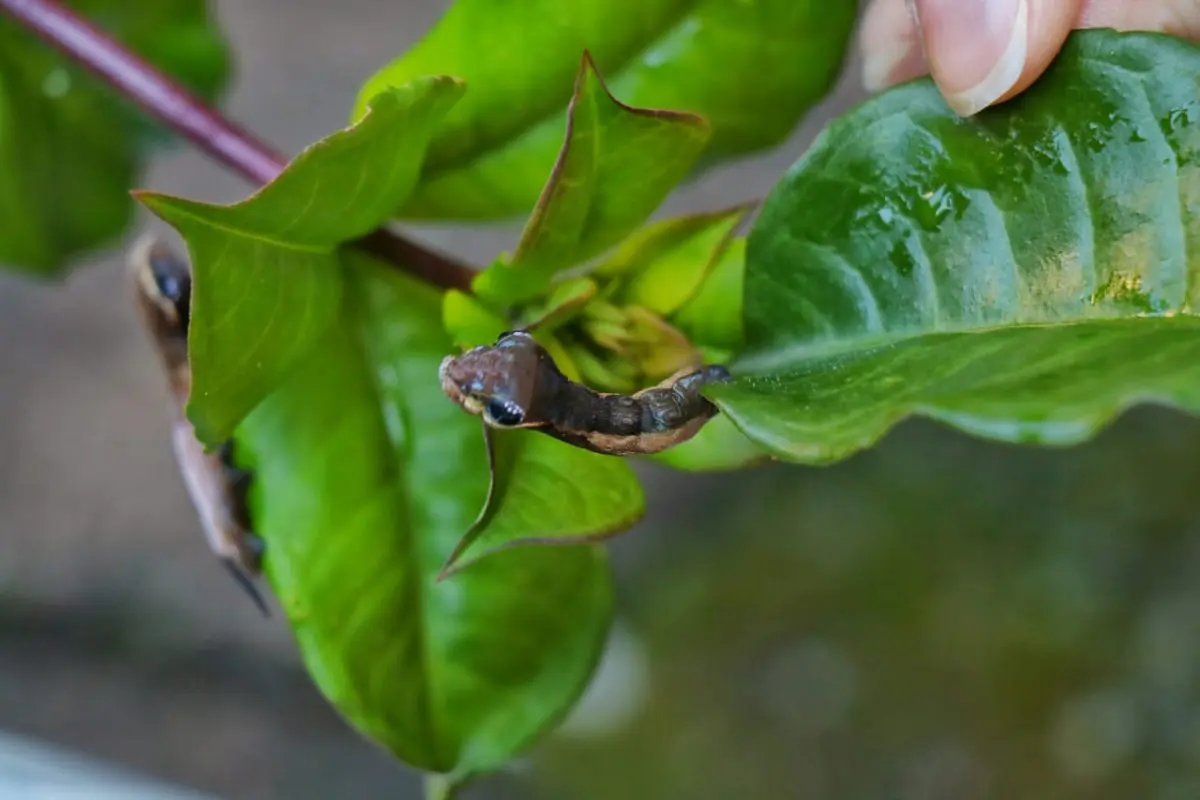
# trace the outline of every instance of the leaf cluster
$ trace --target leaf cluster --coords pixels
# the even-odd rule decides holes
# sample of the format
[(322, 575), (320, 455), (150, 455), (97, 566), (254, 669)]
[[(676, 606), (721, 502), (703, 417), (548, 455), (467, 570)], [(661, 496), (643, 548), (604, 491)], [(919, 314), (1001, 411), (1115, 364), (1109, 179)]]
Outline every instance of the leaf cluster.
[[(257, 532), (267, 541), (266, 570), (317, 685), (352, 724), (410, 764), (458, 782), (502, 764), (552, 726), (580, 695), (605, 644), (614, 600), (602, 539), (630, 527), (643, 513), (644, 493), (628, 461), (583, 451), (532, 431), (498, 432), (487, 449), (479, 422), (444, 398), (435, 378), (442, 357), (529, 326), (566, 375), (602, 391), (632, 392), (696, 362), (730, 363), (737, 380), (706, 391), (722, 411), (695, 439), (651, 458), (677, 470), (728, 470), (771, 458), (825, 464), (869, 446), (902, 418), (921, 414), (998, 441), (1067, 444), (1086, 438), (1132, 403), (1152, 401), (1200, 411), (1200, 326), (1195, 311), (1200, 292), (1200, 102), (1191, 76), (1200, 73), (1197, 49), (1167, 37), (1094, 31), (1075, 35), (1045, 77), (1018, 99), (966, 121), (952, 114), (928, 80), (893, 88), (831, 123), (765, 200), (676, 218), (654, 217), (668, 193), (706, 168), (779, 143), (833, 83), (854, 19), (854, 4), (659, 0), (580, 2), (458, 0), (425, 39), (366, 81), (348, 126), (307, 148), (269, 185), (228, 207), (143, 191), (137, 197), (185, 238), (195, 277), (189, 350), (194, 383), (187, 414), (209, 446), (234, 438), (239, 461), (255, 474), (249, 500)], [(55, 181), (53, 137), (36, 147), (0, 116), (0, 157), (18, 165), (0, 206), (0, 261), (46, 272), (124, 227), (124, 204), (99, 202), (127, 187), (135, 160), (85, 156), (104, 180)], [(357, 239), (395, 219), (488, 220), (528, 215), (517, 242), (476, 274), (469, 291), (431, 286), (354, 246)], [(111, 99), (82, 85), (54, 98), (54, 62), (23, 38), (0, 56), (0, 96), (63, 129), (93, 122)], [(194, 5), (163, 3), (164, 28), (191, 43), (159, 52), (171, 70), (212, 88), (225, 67), (218, 40)], [(49, 222), (43, 195), (21, 188), (35, 179), (67, 213)], [(114, 3), (78, 3), (101, 19)], [(0, 23), (0, 44), (19, 34)]]

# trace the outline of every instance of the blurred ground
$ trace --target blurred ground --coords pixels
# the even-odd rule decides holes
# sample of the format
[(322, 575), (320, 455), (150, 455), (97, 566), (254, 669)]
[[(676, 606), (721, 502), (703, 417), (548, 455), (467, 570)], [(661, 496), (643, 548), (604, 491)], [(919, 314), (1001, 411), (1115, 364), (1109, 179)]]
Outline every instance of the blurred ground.
[(0, 789), (7, 797), (18, 797), (30, 800), (68, 797), (86, 797), (90, 800), (213, 800), (190, 790), (181, 790), (83, 758), (62, 752), (58, 749), (0, 732)]
[[(1040, 452), (987, 445), (927, 424), (907, 425), (872, 452), (827, 469), (769, 467), (730, 477), (695, 478), (648, 470), (651, 510), (645, 522), (617, 543), (625, 633), (588, 709), (526, 764), (471, 793), (471, 797), (622, 798), (798, 797), (924, 800), (1026, 797), (1200, 797), (1200, 657), (1200, 548), (1196, 547), (1199, 423), (1166, 412), (1141, 410), (1085, 448)], [(80, 268), (62, 287), (0, 277), (0, 502), (0, 728), (33, 734), (162, 778), (229, 798), (416, 797), (414, 778), (346, 729), (309, 686), (282, 620), (263, 621), (210, 559), (171, 459), (161, 376), (133, 312), (119, 253)], [(420, 36), (445, 5), (431, 0), (258, 0), (217, 4), (240, 63), (228, 113), (290, 153), (344, 124), (357, 86), (373, 69)], [(853, 65), (839, 90), (780, 152), (713, 173), (672, 201), (669, 210), (714, 207), (765, 193), (826, 119), (860, 98)], [(239, 199), (247, 188), (194, 153), (183, 150), (158, 158), (144, 185), (210, 200)], [(482, 262), (513, 243), (515, 230), (424, 231), (430, 242)]]

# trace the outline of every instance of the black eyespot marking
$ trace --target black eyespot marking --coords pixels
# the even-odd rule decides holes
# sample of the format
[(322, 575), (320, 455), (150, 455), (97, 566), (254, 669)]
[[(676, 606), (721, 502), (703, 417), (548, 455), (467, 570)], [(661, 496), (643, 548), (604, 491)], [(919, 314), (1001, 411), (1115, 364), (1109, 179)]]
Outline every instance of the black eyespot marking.
[(156, 272), (155, 276), (158, 287), (163, 296), (169, 300), (177, 302), (183, 298), (185, 291), (183, 287), (183, 283), (177, 276), (162, 272)]
[(179, 332), (183, 335), (187, 335), (190, 322), (191, 291), (192, 285), (191, 276), (188, 266), (169, 252), (151, 252), (150, 257), (150, 271), (160, 296), (173, 306), (178, 319)]
[(485, 413), (489, 421), (495, 425), (502, 427), (509, 427), (519, 425), (524, 421), (524, 412), (512, 402), (498, 399), (492, 399), (485, 405)]
[(151, 255), (151, 271), (157, 286), (163, 297), (174, 303), (186, 302), (189, 298), (190, 292), (190, 277), (187, 273), (185, 268), (172, 258)]
[(501, 333), (496, 342), (496, 346), (499, 346), (514, 339), (524, 340), (533, 338), (531, 334), (528, 330), (521, 328), (516, 329), (508, 330)]
[(467, 412), (481, 417), (489, 429), (531, 429), (593, 452), (611, 455), (654, 454), (689, 440), (720, 410), (701, 393), (706, 386), (731, 380), (730, 372), (721, 365), (705, 365), (690, 371), (682, 370), (657, 385), (630, 394), (600, 393), (583, 384), (573, 382), (555, 366), (552, 357), (527, 330), (505, 330), (493, 345), (474, 348), (459, 356), (446, 357), (438, 371), (444, 392)]

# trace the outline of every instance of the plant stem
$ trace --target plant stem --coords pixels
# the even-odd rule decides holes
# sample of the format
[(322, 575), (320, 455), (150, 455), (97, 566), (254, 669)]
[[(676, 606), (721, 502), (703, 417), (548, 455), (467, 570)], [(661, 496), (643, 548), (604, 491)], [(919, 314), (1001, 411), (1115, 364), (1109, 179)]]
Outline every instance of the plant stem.
[[(257, 185), (271, 182), (285, 168), (287, 161), (280, 153), (228, 119), (171, 78), (56, 0), (0, 0), (0, 13), (4, 13), (76, 63), (89, 70), (129, 100), (219, 162)], [(447, 256), (407, 240), (383, 227), (355, 242), (373, 254), (440, 287), (469, 290), (473, 270)]]
[(453, 800), (456, 793), (455, 786), (447, 776), (435, 773), (426, 773), (424, 777), (424, 800)]

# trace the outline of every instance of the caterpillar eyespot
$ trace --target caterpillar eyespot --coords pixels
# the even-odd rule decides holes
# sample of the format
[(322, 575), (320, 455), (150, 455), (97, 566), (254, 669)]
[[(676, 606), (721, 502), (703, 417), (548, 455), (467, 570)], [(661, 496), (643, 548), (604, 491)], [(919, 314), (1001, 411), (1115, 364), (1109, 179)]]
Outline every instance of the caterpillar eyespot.
[(488, 422), (495, 427), (513, 427), (518, 426), (524, 421), (524, 412), (512, 402), (493, 398), (487, 402), (484, 408), (484, 414)]

